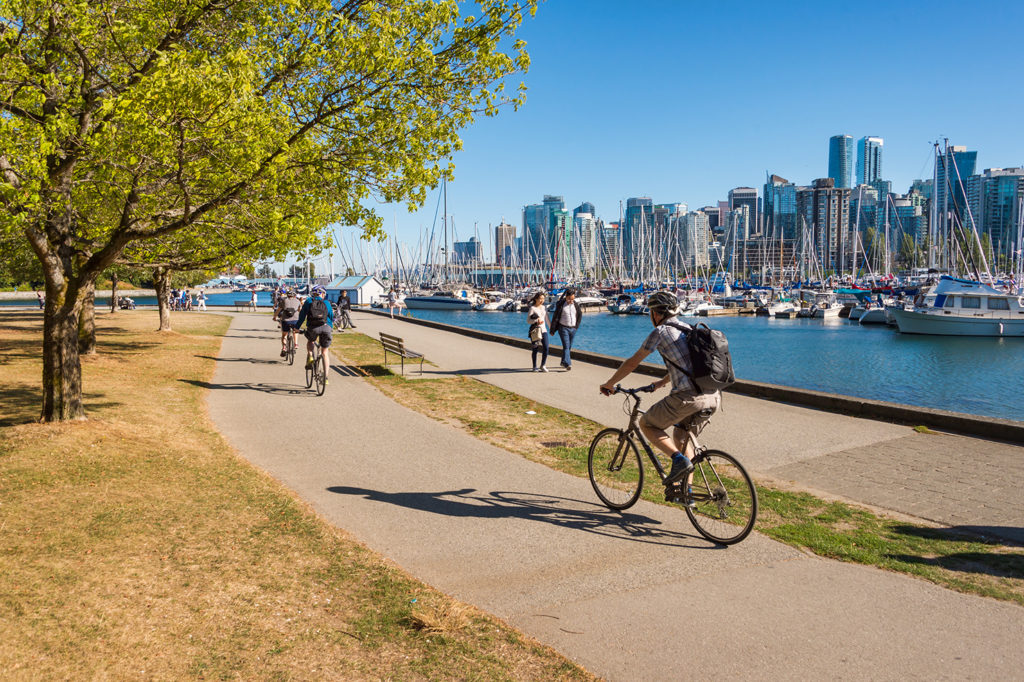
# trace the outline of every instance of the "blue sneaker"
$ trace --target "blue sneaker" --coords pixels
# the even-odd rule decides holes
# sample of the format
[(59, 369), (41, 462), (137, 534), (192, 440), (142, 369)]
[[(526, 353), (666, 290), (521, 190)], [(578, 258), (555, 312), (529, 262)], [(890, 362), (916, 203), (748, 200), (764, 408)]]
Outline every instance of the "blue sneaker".
[(672, 457), (672, 466), (668, 475), (665, 479), (665, 484), (672, 484), (678, 482), (694, 470), (694, 467), (691, 461), (683, 455)]

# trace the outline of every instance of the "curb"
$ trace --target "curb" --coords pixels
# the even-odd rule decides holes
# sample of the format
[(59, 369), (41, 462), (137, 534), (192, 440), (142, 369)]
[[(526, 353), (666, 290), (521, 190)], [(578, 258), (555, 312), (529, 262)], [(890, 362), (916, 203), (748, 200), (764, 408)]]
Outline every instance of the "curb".
[[(954, 433), (1020, 444), (1024, 444), (1024, 422), (979, 416), (949, 411), (867, 399), (752, 381), (738, 380), (726, 391), (751, 397), (793, 404), (834, 413), (912, 426), (924, 426)], [(403, 316), (392, 319), (487, 341), (530, 350), (531, 344), (527, 340)], [(587, 351), (573, 349), (573, 359), (614, 369), (619, 367), (623, 358)], [(637, 369), (635, 373), (660, 377), (664, 375), (664, 366), (644, 362)], [(560, 346), (552, 344), (549, 356), (561, 357), (562, 351)], [(389, 317), (389, 313), (362, 307), (359, 311)]]

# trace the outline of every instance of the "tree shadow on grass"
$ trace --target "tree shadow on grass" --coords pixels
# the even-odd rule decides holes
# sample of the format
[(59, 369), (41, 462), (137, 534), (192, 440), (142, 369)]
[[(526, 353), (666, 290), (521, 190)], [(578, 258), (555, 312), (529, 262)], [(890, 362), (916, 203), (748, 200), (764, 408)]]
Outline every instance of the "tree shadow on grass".
[[(934, 566), (953, 571), (988, 575), (1005, 578), (1024, 579), (1024, 554), (998, 551), (994, 547), (992, 552), (971, 551), (957, 552), (930, 557), (890, 554), (889, 558), (911, 564)], [(1018, 539), (1021, 534), (1021, 528), (984, 526), (960, 526), (949, 528), (932, 528), (907, 525), (897, 525), (894, 530), (901, 534), (931, 540), (954, 542), (977, 541), (993, 544), (1023, 546), (1011, 536), (1015, 533)]]
[[(38, 422), (42, 406), (42, 398), (41, 387), (37, 385), (20, 384), (13, 386), (6, 386), (0, 385), (0, 427), (6, 427)], [(121, 407), (123, 403), (104, 399), (106, 394), (92, 393), (84, 393), (83, 398), (83, 405), (87, 417), (99, 411), (114, 408)]]
[(527, 492), (495, 491), (484, 493), (468, 488), (458, 490), (431, 492), (408, 492), (390, 493), (369, 489), (344, 486), (330, 486), (327, 491), (338, 494), (360, 496), (370, 500), (451, 517), (494, 519), (520, 519), (540, 522), (618, 539), (656, 545), (710, 549), (718, 548), (692, 534), (684, 533), (662, 527), (661, 521), (637, 513), (612, 511), (594, 503), (562, 497)]

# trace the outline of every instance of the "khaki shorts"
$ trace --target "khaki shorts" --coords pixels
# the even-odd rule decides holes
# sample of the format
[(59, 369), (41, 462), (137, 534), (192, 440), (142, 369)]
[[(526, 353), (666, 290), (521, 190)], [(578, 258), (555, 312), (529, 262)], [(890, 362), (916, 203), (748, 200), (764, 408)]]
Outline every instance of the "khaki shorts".
[[(720, 405), (721, 393), (717, 392), (710, 394), (695, 394), (688, 391), (672, 392), (665, 398), (654, 404), (641, 418), (640, 423), (644, 426), (665, 430), (674, 425), (683, 428), (682, 423), (690, 417), (704, 410), (716, 411)], [(705, 423), (707, 418), (695, 420), (695, 425)]]

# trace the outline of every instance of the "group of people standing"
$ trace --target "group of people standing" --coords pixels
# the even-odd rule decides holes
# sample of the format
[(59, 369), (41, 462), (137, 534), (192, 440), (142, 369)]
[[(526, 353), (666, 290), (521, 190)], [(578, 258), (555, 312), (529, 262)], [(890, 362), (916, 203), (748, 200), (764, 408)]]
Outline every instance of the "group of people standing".
[[(549, 352), (550, 334), (557, 332), (563, 348), (563, 354), (560, 364), (567, 372), (572, 369), (571, 351), (575, 336), (582, 319), (582, 309), (575, 299), (575, 290), (567, 289), (557, 302), (549, 320), (546, 305), (546, 293), (538, 292), (531, 300), (528, 312), (529, 335), (532, 345), (532, 363), (534, 372), (548, 372), (546, 365)], [(540, 356), (540, 363), (538, 366), (538, 356)]]
[(207, 298), (204, 291), (200, 289), (194, 300), (190, 291), (186, 289), (179, 290), (173, 287), (168, 297), (168, 305), (172, 310), (183, 311), (191, 311), (194, 309), (201, 311), (207, 311), (206, 304)]

